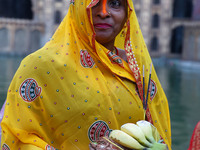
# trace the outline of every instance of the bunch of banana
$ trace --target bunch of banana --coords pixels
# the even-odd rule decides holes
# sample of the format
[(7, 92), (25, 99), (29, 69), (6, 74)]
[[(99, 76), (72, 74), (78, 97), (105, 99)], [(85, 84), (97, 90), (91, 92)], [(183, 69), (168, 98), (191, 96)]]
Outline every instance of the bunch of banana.
[(167, 145), (162, 143), (158, 142), (155, 139), (153, 135), (153, 131), (155, 127), (150, 123), (144, 120), (140, 120), (142, 121), (139, 121), (135, 124), (131, 123), (127, 123), (121, 126), (121, 130), (114, 130), (110, 133), (109, 138), (125, 147), (132, 149), (139, 150), (168, 150), (168, 149)]

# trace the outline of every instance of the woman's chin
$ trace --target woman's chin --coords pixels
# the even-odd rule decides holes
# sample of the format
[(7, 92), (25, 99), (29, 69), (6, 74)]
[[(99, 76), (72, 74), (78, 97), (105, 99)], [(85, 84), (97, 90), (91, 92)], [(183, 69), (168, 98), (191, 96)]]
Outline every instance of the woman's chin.
[(104, 38), (106, 37), (102, 38), (96, 38), (96, 41), (102, 45), (104, 45), (108, 43), (109, 43), (110, 39), (108, 38)]
[(102, 34), (100, 35), (96, 34), (96, 41), (101, 44), (104, 45), (106, 43), (110, 43), (108, 42), (112, 43), (113, 40), (111, 40), (115, 38), (111, 36), (110, 35), (105, 33), (106, 34)]

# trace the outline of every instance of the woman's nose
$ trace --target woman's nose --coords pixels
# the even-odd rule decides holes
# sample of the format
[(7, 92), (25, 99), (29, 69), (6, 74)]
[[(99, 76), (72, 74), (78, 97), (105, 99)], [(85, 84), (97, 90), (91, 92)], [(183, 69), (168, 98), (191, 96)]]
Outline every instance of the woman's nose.
[(110, 14), (110, 13), (107, 9), (107, 0), (103, 0), (102, 4), (101, 2), (100, 10), (98, 15), (103, 18), (105, 18), (111, 15)]

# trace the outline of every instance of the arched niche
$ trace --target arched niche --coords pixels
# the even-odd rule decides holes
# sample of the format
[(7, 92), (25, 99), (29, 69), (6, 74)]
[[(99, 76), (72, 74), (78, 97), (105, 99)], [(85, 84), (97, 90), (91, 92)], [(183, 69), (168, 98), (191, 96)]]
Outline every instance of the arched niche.
[(152, 28), (159, 28), (160, 24), (160, 16), (158, 14), (154, 14), (152, 18)]
[(160, 0), (153, 0), (153, 4), (157, 4), (156, 5), (160, 4)]
[(54, 22), (56, 24), (60, 24), (61, 20), (62, 16), (61, 18), (61, 12), (57, 10), (55, 11)]
[(27, 42), (28, 38), (26, 32), (24, 29), (18, 29), (15, 31), (14, 46), (14, 52), (18, 53), (22, 53), (26, 51), (26, 44), (28, 41)]
[(3, 27), (4, 28), (0, 28), (0, 47), (3, 48), (10, 46), (9, 45), (9, 32), (7, 28)]
[(184, 28), (183, 26), (180, 26), (176, 27), (176, 28), (172, 30), (171, 45), (171, 53), (174, 54), (181, 54), (183, 49), (183, 44), (184, 32)]
[(158, 51), (159, 45), (159, 41), (157, 37), (158, 36), (154, 36), (153, 38), (152, 36), (150, 47), (152, 52), (153, 51)]
[(41, 32), (38, 30), (35, 30), (31, 31), (31, 32), (30, 36), (31, 34), (30, 39), (30, 52), (33, 52), (39, 49), (40, 47), (41, 49), (41, 42), (40, 44), (41, 38)]

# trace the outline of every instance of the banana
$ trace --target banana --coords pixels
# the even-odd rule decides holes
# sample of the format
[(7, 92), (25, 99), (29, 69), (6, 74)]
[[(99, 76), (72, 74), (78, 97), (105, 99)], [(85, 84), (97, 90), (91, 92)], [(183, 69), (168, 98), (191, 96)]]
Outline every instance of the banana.
[(167, 145), (162, 143), (156, 143), (158, 142), (154, 143), (152, 148), (150, 149), (153, 150), (168, 150), (168, 146)]
[(120, 130), (114, 130), (110, 132), (109, 138), (110, 138), (116, 142), (122, 145), (123, 146), (127, 147), (128, 148), (141, 150), (145, 148), (144, 146), (143, 146), (136, 140), (132, 137), (126, 133)]
[(136, 125), (140, 127), (144, 134), (147, 140), (148, 140), (152, 143), (155, 143), (156, 142), (153, 136), (151, 124), (150, 122), (143, 120), (136, 122)]
[(142, 150), (169, 150), (167, 145), (166, 144), (158, 143), (154, 143), (152, 148), (146, 148)]
[(140, 143), (146, 147), (150, 147), (149, 148), (153, 146), (150, 142), (147, 141), (143, 132), (140, 127), (139, 127), (136, 125), (132, 123), (127, 123), (121, 126), (121, 130), (123, 131), (134, 138)]
[(163, 140), (161, 138), (159, 133), (157, 129), (154, 125), (151, 124), (153, 137), (154, 137), (155, 141), (159, 143), (162, 143)]

